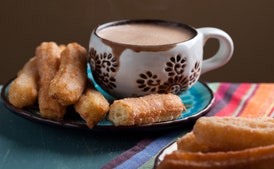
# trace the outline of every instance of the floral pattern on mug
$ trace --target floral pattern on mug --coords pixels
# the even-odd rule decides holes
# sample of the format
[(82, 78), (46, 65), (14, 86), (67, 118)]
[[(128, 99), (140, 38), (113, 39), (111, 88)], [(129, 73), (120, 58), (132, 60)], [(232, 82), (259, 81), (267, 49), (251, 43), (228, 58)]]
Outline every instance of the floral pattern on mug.
[(137, 80), (138, 86), (141, 90), (145, 92), (150, 91), (154, 92), (156, 91), (159, 93), (170, 93), (179, 94), (186, 90), (193, 83), (198, 79), (201, 70), (199, 62), (196, 62), (194, 68), (192, 68), (192, 73), (190, 77), (184, 76), (183, 73), (185, 71), (186, 63), (187, 59), (179, 54), (178, 55), (171, 57), (167, 63), (164, 69), (168, 74), (168, 80), (164, 82), (161, 82), (161, 78), (160, 80), (157, 75), (152, 73), (153, 72), (147, 71), (146, 73), (142, 73), (139, 75), (139, 79)]
[(169, 81), (164, 82), (164, 84), (160, 86), (159, 87), (159, 93), (170, 93), (179, 94), (181, 93), (188, 88), (188, 78), (183, 76), (182, 74), (181, 76), (177, 76), (171, 77), (167, 80)]
[(139, 75), (139, 79), (137, 79), (137, 83), (139, 84), (138, 86), (142, 91), (147, 92), (149, 91), (152, 92), (158, 91), (158, 85), (161, 84), (161, 81), (156, 74), (151, 73), (153, 72), (148, 71), (144, 73), (142, 73)]
[(189, 84), (190, 86), (195, 83), (198, 79), (200, 75), (201, 71), (200, 63), (198, 62), (196, 62), (194, 66), (191, 70), (191, 75), (189, 77)]
[[(141, 73), (136, 81), (140, 90), (144, 92), (170, 93), (179, 94), (186, 90), (190, 86), (197, 81), (200, 75), (201, 71), (200, 62), (195, 62), (194, 66), (191, 70), (191, 73), (189, 77), (182, 75), (186, 67), (187, 58), (177, 54), (169, 59), (169, 61), (165, 64), (164, 71), (166, 71), (168, 75), (168, 80), (163, 82), (158, 75), (150, 71), (148, 71)], [(92, 69), (94, 78), (98, 84), (105, 88), (112, 89), (116, 88), (116, 84), (115, 74), (118, 70), (119, 64), (115, 58), (112, 54), (104, 53), (99, 54), (92, 48), (89, 53), (91, 69)]]
[(92, 48), (89, 53), (90, 55), (90, 62), (91, 68), (94, 73), (93, 74), (95, 80), (101, 85), (106, 88), (112, 89), (116, 88), (116, 83), (115, 85), (116, 79), (114, 78), (114, 74), (116, 73), (119, 66), (119, 65), (116, 59), (112, 54), (104, 53), (98, 54), (97, 51)]
[(165, 71), (168, 72), (168, 76), (171, 76), (180, 75), (184, 72), (186, 65), (186, 58), (181, 56), (180, 54), (179, 54), (175, 56), (170, 58), (170, 61), (166, 63), (166, 66)]

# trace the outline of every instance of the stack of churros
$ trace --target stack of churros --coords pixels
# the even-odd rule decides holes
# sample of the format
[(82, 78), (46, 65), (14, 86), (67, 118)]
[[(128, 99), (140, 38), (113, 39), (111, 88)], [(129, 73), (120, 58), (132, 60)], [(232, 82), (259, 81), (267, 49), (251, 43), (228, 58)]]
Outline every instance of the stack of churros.
[(176, 150), (170, 154), (167, 154), (157, 168), (158, 169), (180, 168), (189, 169), (204, 169), (208, 168), (213, 169), (226, 169), (230, 168), (237, 169), (274, 169), (274, 122), (273, 118), (255, 118), (257, 119), (234, 117), (202, 117), (195, 123), (193, 130), (177, 140), (177, 150)]
[(89, 128), (93, 128), (99, 122), (105, 118), (109, 111), (108, 119), (113, 122), (115, 126), (124, 126), (145, 124), (171, 120), (178, 118), (185, 109), (184, 105), (179, 96), (172, 94), (155, 94), (142, 97), (117, 100), (110, 106), (108, 102), (101, 93), (96, 90), (93, 85), (87, 82), (86, 65), (87, 67), (87, 53), (86, 49), (77, 43), (70, 43), (67, 45), (58, 45), (54, 42), (44, 42), (36, 48), (36, 56), (32, 58), (24, 65), (23, 69), (19, 72), (17, 77), (11, 84), (9, 90), (8, 98), (11, 104), (18, 108), (22, 108), (33, 105), (38, 100), (39, 109), (41, 116), (48, 119), (60, 121), (64, 118), (67, 106), (73, 105), (76, 111), (86, 122)]
[[(79, 114), (81, 115), (85, 112), (85, 116), (80, 116), (87, 121), (89, 127), (94, 127), (94, 125), (104, 118), (108, 110), (109, 104), (102, 94), (92, 89), (92, 86), (87, 85), (87, 77), (86, 73), (87, 59), (87, 53), (86, 49), (77, 43), (70, 43), (67, 45), (58, 45), (54, 42), (44, 42), (36, 48), (36, 56), (32, 58), (25, 64), (23, 68), (18, 74), (15, 80), (10, 85), (8, 93), (8, 98), (11, 104), (18, 108), (22, 108), (33, 105), (38, 100), (39, 109), (41, 116), (48, 119), (60, 121), (64, 118), (67, 106), (71, 105), (75, 105), (75, 106), (83, 104), (82, 98), (85, 98), (85, 102), (94, 101), (94, 98), (88, 97), (87, 98), (85, 90), (92, 94), (96, 94), (97, 98), (97, 102), (81, 107), (81, 109), (77, 108)], [(105, 108), (97, 111), (92, 111), (101, 106)], [(89, 116), (96, 117), (93, 122)]]

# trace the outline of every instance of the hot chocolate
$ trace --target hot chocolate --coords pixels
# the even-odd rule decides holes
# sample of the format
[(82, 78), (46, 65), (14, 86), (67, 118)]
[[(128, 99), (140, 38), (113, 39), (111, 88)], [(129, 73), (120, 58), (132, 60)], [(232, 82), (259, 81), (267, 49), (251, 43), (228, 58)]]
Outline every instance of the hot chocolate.
[(126, 24), (111, 26), (103, 29), (97, 32), (97, 33), (101, 38), (109, 40), (115, 42), (124, 44), (137, 45), (143, 45), (147, 46), (172, 44), (185, 41), (190, 39), (194, 36), (192, 32), (186, 28), (173, 26), (169, 25), (154, 24), (150, 23), (151, 24), (137, 23), (132, 23), (130, 24)]

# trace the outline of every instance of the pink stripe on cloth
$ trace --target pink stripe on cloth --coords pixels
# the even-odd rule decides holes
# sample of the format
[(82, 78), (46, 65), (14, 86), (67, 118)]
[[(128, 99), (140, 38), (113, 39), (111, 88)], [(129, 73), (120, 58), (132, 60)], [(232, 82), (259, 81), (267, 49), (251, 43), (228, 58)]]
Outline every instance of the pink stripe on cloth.
[(223, 83), (225, 84), (221, 84), (220, 88), (218, 89), (214, 95), (215, 95), (215, 98), (220, 98), (215, 100), (218, 100), (216, 101), (215, 101), (211, 109), (206, 115), (207, 116), (214, 116), (219, 112), (224, 109), (231, 100), (233, 97), (233, 93), (237, 90), (240, 85), (241, 84), (235, 83), (236, 84), (227, 83)]
[(235, 92), (232, 93), (232, 97), (231, 98), (225, 107), (215, 115), (218, 116), (231, 116), (233, 115), (235, 110), (237, 109), (241, 102), (243, 98), (243, 96), (245, 96), (249, 90), (251, 86), (251, 84), (249, 83), (245, 83), (243, 84), (242, 84), (237, 88)]
[(230, 86), (232, 84), (228, 83), (221, 83), (216, 92), (215, 93), (215, 103), (219, 102), (220, 99), (221, 101), (224, 96), (226, 92)]
[(274, 117), (274, 107), (273, 107), (269, 115), (270, 117)]
[(240, 117), (243, 110), (246, 106), (249, 101), (254, 95), (259, 85), (257, 84), (252, 84), (252, 87), (251, 85), (249, 91), (247, 91), (246, 96), (245, 94), (242, 98), (242, 101), (241, 102), (237, 108), (234, 112), (233, 116), (235, 116)]

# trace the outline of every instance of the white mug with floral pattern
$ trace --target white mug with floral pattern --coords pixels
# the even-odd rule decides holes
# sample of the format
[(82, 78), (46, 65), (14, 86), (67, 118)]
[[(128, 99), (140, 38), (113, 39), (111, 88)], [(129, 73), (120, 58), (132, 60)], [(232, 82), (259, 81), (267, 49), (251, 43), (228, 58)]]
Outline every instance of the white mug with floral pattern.
[[(116, 98), (120, 98), (141, 96), (154, 93), (173, 93), (178, 95), (187, 90), (197, 81), (202, 74), (220, 67), (227, 63), (231, 58), (234, 49), (233, 42), (229, 35), (220, 29), (210, 27), (198, 28), (194, 28), (185, 24), (160, 20), (123, 20), (107, 23), (99, 26), (94, 29), (91, 35), (89, 45), (89, 61), (93, 77), (97, 84), (109, 94)], [(100, 37), (99, 31), (119, 25), (129, 25), (132, 24), (148, 24), (153, 25), (174, 27), (186, 30), (190, 32), (191, 36), (188, 40), (180, 41), (175, 43), (155, 45), (146, 45), (121, 43)], [(219, 43), (219, 48), (215, 55), (207, 59), (203, 59), (203, 49), (206, 41), (211, 38), (217, 39)]]

